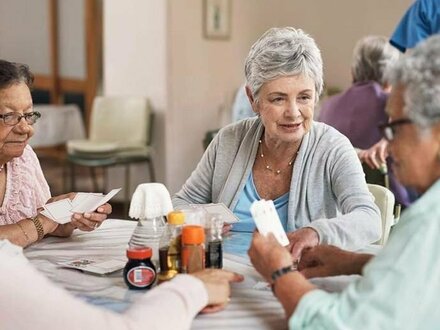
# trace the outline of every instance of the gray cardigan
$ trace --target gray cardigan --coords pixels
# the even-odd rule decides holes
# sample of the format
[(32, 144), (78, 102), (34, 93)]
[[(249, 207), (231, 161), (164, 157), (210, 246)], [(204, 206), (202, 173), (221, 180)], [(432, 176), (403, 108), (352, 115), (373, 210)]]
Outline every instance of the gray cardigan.
[[(305, 226), (313, 228), (318, 232), (321, 244), (331, 244), (350, 249), (355, 249), (378, 240), (381, 234), (381, 226), (380, 213), (366, 184), (362, 167), (352, 146), (347, 138), (331, 127), (321, 123), (314, 122), (311, 130), (304, 137), (296, 160), (293, 167), (288, 206), (288, 232)], [(259, 118), (249, 118), (221, 129), (207, 149), (198, 165), (181, 189), (173, 198), (173, 205), (177, 207), (189, 204), (224, 203), (233, 211), (255, 161), (259, 140), (264, 130), (263, 126)]]

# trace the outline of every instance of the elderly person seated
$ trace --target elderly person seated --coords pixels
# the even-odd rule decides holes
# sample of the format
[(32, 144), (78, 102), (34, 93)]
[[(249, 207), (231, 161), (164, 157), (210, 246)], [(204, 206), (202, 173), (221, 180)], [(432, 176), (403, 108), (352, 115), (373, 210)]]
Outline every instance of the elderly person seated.
[[(384, 77), (384, 71), (398, 60), (400, 52), (389, 44), (387, 38), (380, 36), (367, 36), (358, 41), (354, 49), (351, 71), (353, 82), (352, 86), (342, 93), (331, 97), (322, 104), (318, 120), (335, 128), (349, 139), (353, 146), (358, 149), (358, 155), (363, 162), (365, 150), (371, 147), (381, 140), (382, 136), (377, 128), (379, 124), (389, 121), (385, 111), (386, 102), (390, 90), (390, 86)], [(394, 194), (397, 202), (405, 206), (410, 204), (408, 193), (405, 188), (396, 179), (390, 167), (390, 188)]]
[(243, 276), (223, 270), (209, 269), (189, 275), (178, 274), (174, 279), (155, 288), (144, 294), (139, 294), (133, 304), (121, 314), (113, 312), (90, 305), (52, 283), (34, 268), (30, 264), (21, 253), (21, 249), (4, 240), (0, 240), (0, 311), (1, 329), (27, 330), (32, 329), (93, 329), (97, 330), (126, 329), (136, 330), (145, 329), (189, 329), (192, 321), (199, 311), (206, 312), (213, 312), (223, 309), (228, 302), (230, 293), (230, 282), (240, 282)]
[(233, 226), (232, 231), (248, 233), (249, 242), (241, 235), (242, 249), (247, 250), (255, 226), (250, 213), (250, 204), (259, 199), (273, 200), (278, 213), (291, 242), (292, 258), (298, 258), (303, 248), (324, 244), (333, 244), (351, 249), (355, 249), (378, 240), (380, 236), (380, 215), (366, 184), (361, 166), (355, 151), (346, 137), (328, 125), (313, 122), (313, 111), (323, 87), (322, 61), (320, 52), (313, 39), (301, 30), (287, 27), (269, 29), (252, 47), (245, 62), (246, 88), (247, 94), (254, 111), (259, 116), (239, 121), (220, 130), (206, 151), (196, 169), (173, 199), (174, 207), (181, 207), (188, 204), (225, 203), (241, 220)]
[[(249, 254), (255, 267), (272, 285), (274, 292), (284, 307), (291, 329), (439, 329), (440, 315), (438, 311), (438, 293), (440, 289), (440, 206), (439, 202), (440, 186), (440, 36), (434, 36), (418, 46), (406, 57), (402, 58), (389, 73), (389, 80), (393, 86), (387, 108), (390, 122), (382, 126), (384, 137), (388, 140), (396, 174), (403, 184), (412, 187), (422, 194), (421, 198), (406, 210), (397, 224), (387, 244), (377, 256), (348, 252), (332, 246), (319, 246), (303, 252), (299, 266), (300, 272), (295, 271), (288, 251), (277, 243), (273, 236), (264, 237), (256, 232)], [(352, 283), (342, 292), (330, 294), (317, 289), (304, 278), (341, 274), (363, 274), (362, 278)]]
[(0, 216), (0, 239), (7, 239), (16, 244), (24, 247), (42, 238), (46, 235), (63, 236), (69, 236), (76, 227), (89, 232), (101, 224), (111, 211), (111, 206), (107, 204), (100, 206), (95, 213), (73, 214), (71, 222), (63, 225), (57, 223), (39, 213), (41, 207), (47, 203), (68, 197), (73, 199), (74, 193), (51, 198), (49, 189), (36, 155), (28, 143), (33, 134), (33, 125), (41, 115), (37, 112), (33, 111), (30, 90), (33, 80), (33, 76), (26, 65), (0, 60)]

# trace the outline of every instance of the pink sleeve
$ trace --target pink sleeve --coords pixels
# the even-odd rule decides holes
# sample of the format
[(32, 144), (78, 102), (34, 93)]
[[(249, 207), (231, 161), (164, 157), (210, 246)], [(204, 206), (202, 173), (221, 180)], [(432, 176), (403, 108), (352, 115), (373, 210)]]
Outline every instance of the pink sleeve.
[(45, 204), (50, 197), (50, 192), (48, 184), (43, 174), (40, 164), (36, 155), (30, 146), (26, 146), (22, 156), (15, 158), (6, 164), (7, 168), (7, 178), (5, 195), (3, 203), (0, 209), (0, 225), (15, 223), (25, 218), (31, 217), (37, 215), (37, 209)]
[[(170, 282), (160, 285), (142, 296), (123, 314), (118, 314), (88, 304), (72, 296), (68, 292), (52, 283), (45, 277), (31, 266), (22, 254), (16, 252), (18, 248), (7, 241), (0, 241), (0, 322), (2, 329), (68, 329), (146, 329), (189, 329), (193, 318), (207, 303), (208, 297), (202, 282), (190, 275), (180, 275)], [(11, 248), (16, 251), (10, 252)]]

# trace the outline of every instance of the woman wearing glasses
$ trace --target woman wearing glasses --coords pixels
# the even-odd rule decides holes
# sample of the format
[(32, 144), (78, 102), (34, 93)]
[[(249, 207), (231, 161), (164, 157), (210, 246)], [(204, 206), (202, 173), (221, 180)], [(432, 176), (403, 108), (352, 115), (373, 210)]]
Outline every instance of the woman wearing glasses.
[[(389, 144), (389, 150), (394, 160), (393, 166), (396, 174), (402, 183), (417, 190), (423, 196), (404, 212), (385, 247), (376, 257), (366, 254), (359, 254), (342, 250), (333, 246), (318, 246), (304, 252), (299, 263), (299, 273), (292, 267), (290, 254), (272, 238), (255, 234), (249, 254), (256, 269), (271, 282), (275, 294), (283, 305), (287, 315), (291, 329), (438, 329), (440, 324), (438, 297), (440, 290), (440, 206), (439, 202), (440, 188), (440, 36), (434, 36), (415, 48), (408, 56), (401, 59), (387, 76), (393, 87), (387, 106), (390, 122), (380, 127)], [(331, 294), (315, 288), (306, 278), (337, 275), (362, 274), (362, 278), (352, 283), (343, 292)]]
[(102, 205), (95, 213), (75, 214), (72, 218), (72, 222), (64, 225), (60, 225), (39, 213), (39, 209), (49, 201), (51, 202), (68, 197), (73, 198), (74, 194), (63, 195), (51, 198), (50, 191), (37, 158), (31, 147), (27, 144), (33, 133), (33, 125), (41, 115), (33, 111), (30, 88), (34, 78), (26, 65), (0, 60), (0, 239), (5, 238), (17, 245), (25, 247), (49, 234), (62, 237), (69, 236), (75, 228), (87, 231), (94, 230), (110, 213), (112, 207), (108, 204)]

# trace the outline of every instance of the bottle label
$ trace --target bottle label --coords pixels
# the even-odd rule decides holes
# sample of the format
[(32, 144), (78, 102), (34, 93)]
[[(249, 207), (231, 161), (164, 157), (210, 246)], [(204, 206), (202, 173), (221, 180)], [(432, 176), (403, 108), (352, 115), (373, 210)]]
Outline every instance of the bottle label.
[(137, 287), (141, 288), (149, 286), (154, 281), (156, 274), (154, 270), (150, 267), (143, 266), (139, 266), (133, 268), (129, 270), (126, 276), (129, 283), (134, 286)]

